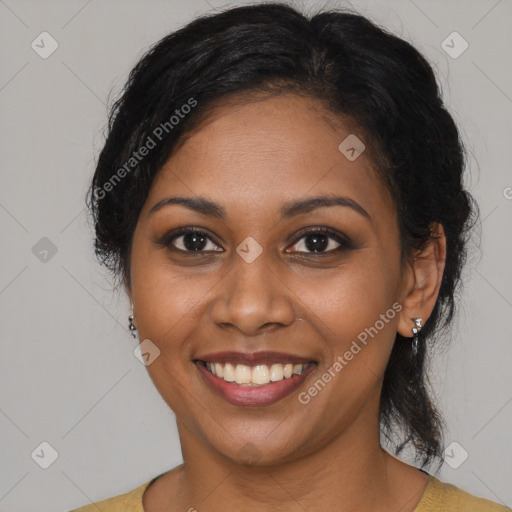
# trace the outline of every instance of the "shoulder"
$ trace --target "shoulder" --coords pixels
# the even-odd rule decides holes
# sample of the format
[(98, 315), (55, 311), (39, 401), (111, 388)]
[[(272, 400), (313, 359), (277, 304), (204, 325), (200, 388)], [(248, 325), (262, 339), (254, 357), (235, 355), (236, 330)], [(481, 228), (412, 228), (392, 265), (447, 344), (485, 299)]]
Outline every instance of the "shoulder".
[(142, 497), (146, 489), (154, 479), (153, 479), (126, 493), (119, 495), (69, 511), (70, 512), (98, 512), (99, 509), (103, 512), (144, 512), (142, 504)]
[(489, 500), (477, 497), (451, 484), (443, 482), (432, 475), (430, 475), (428, 484), (421, 499), (414, 512), (437, 512), (441, 510), (444, 512), (512, 512), (512, 509)]

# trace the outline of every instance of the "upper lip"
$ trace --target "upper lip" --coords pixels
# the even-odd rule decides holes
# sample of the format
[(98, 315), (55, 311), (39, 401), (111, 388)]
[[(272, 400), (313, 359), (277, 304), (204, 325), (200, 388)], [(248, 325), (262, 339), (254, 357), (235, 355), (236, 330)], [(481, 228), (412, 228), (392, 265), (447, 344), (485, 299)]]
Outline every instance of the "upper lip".
[(234, 363), (245, 364), (249, 366), (254, 366), (260, 364), (265, 364), (280, 363), (284, 364), (288, 363), (297, 364), (306, 364), (310, 362), (316, 362), (311, 359), (281, 352), (269, 351), (262, 351), (249, 353), (245, 352), (225, 351), (223, 352), (219, 352), (201, 355), (194, 358), (194, 361), (214, 362), (223, 363), (229, 362)]

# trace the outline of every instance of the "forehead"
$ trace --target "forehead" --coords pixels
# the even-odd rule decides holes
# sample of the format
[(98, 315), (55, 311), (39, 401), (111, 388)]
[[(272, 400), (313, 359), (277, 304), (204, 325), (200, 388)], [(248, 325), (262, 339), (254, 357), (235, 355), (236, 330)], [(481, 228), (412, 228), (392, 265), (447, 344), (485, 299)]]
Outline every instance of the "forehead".
[(283, 95), (219, 106), (189, 136), (163, 167), (155, 179), (146, 204), (148, 208), (166, 196), (176, 194), (192, 196), (199, 195), (223, 204), (228, 214), (233, 210), (238, 217), (242, 207), (246, 216), (261, 214), (262, 204), (269, 211), (280, 207), (282, 203), (299, 198), (324, 194), (339, 194), (351, 197), (369, 211), (386, 208), (391, 211), (390, 196), (378, 175), (368, 151), (364, 150), (354, 161), (339, 149), (340, 144), (355, 137), (364, 142), (362, 133), (355, 134), (348, 125), (328, 114), (320, 102), (292, 94)]

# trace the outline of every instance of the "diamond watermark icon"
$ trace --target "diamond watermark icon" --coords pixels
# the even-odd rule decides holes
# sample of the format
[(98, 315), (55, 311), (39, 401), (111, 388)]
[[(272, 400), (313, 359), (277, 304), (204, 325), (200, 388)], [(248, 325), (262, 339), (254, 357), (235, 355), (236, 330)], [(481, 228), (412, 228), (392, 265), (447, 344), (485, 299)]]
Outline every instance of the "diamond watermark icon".
[(46, 469), (50, 467), (58, 458), (58, 453), (49, 442), (43, 441), (32, 451), (31, 456), (32, 458), (41, 468)]
[(146, 366), (148, 366), (159, 356), (161, 352), (159, 348), (149, 339), (145, 339), (137, 346), (133, 352), (135, 357), (143, 364)]
[(257, 462), (261, 458), (262, 454), (260, 450), (253, 444), (248, 442), (238, 451), (238, 457), (242, 463), (247, 464), (253, 464)]
[(248, 236), (236, 249), (236, 251), (247, 263), (251, 263), (256, 260), (263, 251), (263, 249), (259, 243), (252, 237)]
[(49, 58), (57, 49), (59, 44), (48, 32), (44, 31), (34, 39), (31, 44), (32, 49), (43, 59)]
[(468, 452), (458, 443), (454, 441), (445, 449), (443, 457), (445, 463), (449, 465), (452, 469), (456, 469), (462, 465), (466, 461), (469, 456)]
[(42, 237), (32, 248), (32, 252), (42, 263), (46, 263), (51, 260), (57, 252), (57, 247), (48, 237)]
[(338, 147), (339, 151), (349, 160), (354, 161), (364, 152), (365, 148), (364, 144), (355, 134), (351, 134), (344, 139)]
[(461, 36), (458, 32), (454, 31), (445, 38), (441, 43), (441, 47), (452, 59), (456, 59), (462, 55), (466, 51), (469, 46), (468, 42)]

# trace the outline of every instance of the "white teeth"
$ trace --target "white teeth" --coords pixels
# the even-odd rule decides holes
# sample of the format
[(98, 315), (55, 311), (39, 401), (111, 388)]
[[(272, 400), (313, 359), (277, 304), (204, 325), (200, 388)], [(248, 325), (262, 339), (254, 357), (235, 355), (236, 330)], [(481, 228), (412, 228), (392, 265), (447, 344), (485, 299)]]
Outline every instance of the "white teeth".
[(273, 382), (282, 380), (284, 377), (284, 372), (283, 365), (281, 364), (273, 364), (270, 369), (270, 378)]
[(223, 368), (223, 379), (228, 382), (234, 382), (235, 380), (235, 369), (233, 365), (229, 363), (226, 363)]
[(215, 375), (221, 378), (223, 377), (223, 368), (221, 363), (215, 363)]
[(252, 368), (252, 383), (257, 384), (267, 384), (271, 381), (271, 376), (267, 365), (259, 365)]
[(251, 368), (248, 366), (240, 364), (238, 364), (235, 369), (235, 380), (237, 384), (250, 384), (251, 382)]
[(283, 364), (275, 363), (270, 366), (266, 365), (257, 365), (253, 367), (244, 364), (220, 363), (207, 362), (206, 367), (212, 374), (229, 382), (235, 382), (239, 385), (260, 386), (290, 378), (296, 375), (302, 374), (307, 365), (303, 364), (295, 364), (289, 363)]

